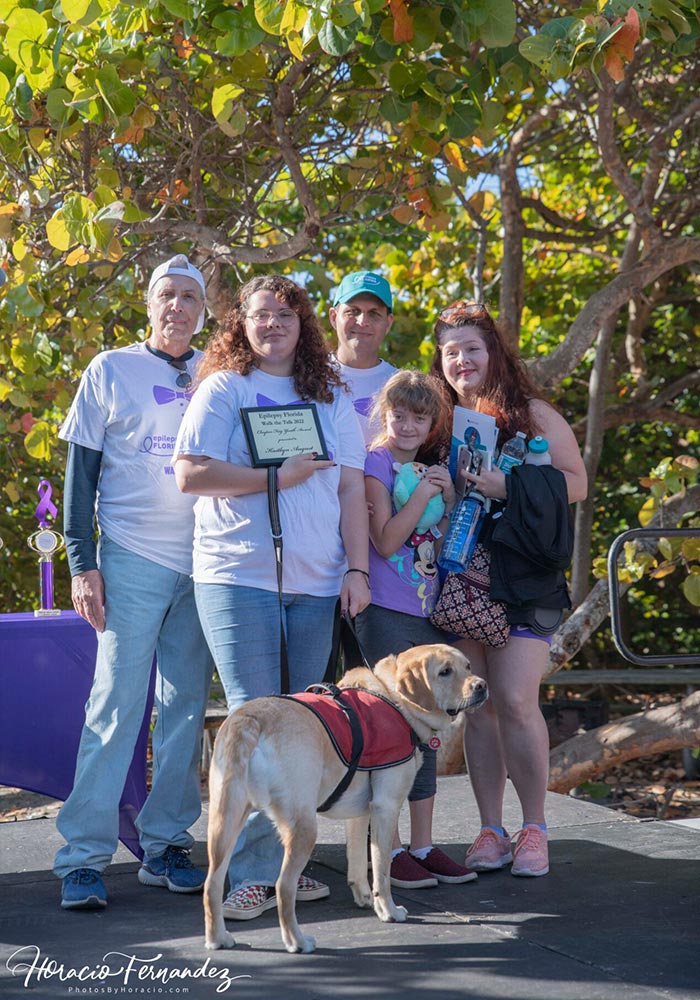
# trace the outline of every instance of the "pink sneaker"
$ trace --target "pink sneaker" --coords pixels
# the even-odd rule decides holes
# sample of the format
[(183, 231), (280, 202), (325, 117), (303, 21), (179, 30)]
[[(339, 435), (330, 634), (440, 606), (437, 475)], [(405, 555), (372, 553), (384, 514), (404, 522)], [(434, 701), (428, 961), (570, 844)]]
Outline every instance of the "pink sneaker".
[(549, 868), (547, 834), (536, 825), (530, 824), (523, 827), (517, 838), (514, 849), (511, 874), (518, 876), (538, 877), (548, 874)]
[(489, 827), (483, 827), (479, 834), (467, 852), (465, 859), (465, 865), (475, 871), (489, 871), (501, 869), (513, 860), (510, 838), (507, 833), (503, 836), (499, 835), (496, 831)]

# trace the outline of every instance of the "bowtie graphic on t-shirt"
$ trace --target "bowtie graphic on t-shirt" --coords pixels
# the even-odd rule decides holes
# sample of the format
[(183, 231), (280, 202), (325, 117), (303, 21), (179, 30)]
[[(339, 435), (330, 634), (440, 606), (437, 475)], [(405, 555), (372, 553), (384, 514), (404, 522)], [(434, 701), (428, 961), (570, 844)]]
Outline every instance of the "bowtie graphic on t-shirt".
[(164, 386), (153, 385), (153, 395), (157, 405), (165, 405), (178, 399), (190, 400), (191, 392), (174, 390)]
[(284, 404), (279, 403), (279, 402), (267, 397), (260, 393), (256, 393), (256, 401), (258, 406), (290, 406), (303, 405), (304, 401), (302, 400), (294, 400)]

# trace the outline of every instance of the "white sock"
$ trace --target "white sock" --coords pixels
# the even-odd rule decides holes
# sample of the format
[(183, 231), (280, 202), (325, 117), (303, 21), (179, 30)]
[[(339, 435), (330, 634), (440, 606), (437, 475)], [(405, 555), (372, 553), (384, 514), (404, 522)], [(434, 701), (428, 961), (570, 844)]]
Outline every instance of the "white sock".
[(411, 849), (410, 854), (414, 857), (419, 860), (424, 860), (433, 848), (432, 843), (431, 845), (417, 849)]
[(392, 862), (400, 853), (403, 853), (404, 849), (405, 848), (401, 847), (392, 850), (391, 858)]

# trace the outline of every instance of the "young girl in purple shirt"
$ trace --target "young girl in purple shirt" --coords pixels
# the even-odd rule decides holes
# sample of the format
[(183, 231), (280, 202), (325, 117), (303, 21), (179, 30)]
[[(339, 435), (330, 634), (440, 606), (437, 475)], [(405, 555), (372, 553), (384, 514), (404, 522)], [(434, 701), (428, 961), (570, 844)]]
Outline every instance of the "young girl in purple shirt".
[[(370, 663), (418, 645), (445, 642), (445, 635), (428, 621), (440, 593), (435, 548), (448, 523), (448, 515), (455, 502), (455, 491), (447, 468), (435, 463), (437, 444), (445, 439), (449, 418), (442, 389), (433, 377), (417, 371), (400, 371), (384, 385), (374, 404), (371, 425), (380, 428), (371, 444), (365, 466), (365, 491), (371, 509), (369, 574), (372, 597), (370, 605), (356, 619), (358, 638)], [(428, 888), (441, 882), (460, 883), (477, 878), (473, 871), (456, 863), (432, 844), (432, 820), (436, 783), (436, 750), (423, 745), (423, 763), (409, 795), (411, 830), (409, 851), (402, 847), (397, 828), (394, 839), (391, 869), (391, 885), (403, 888)], [(404, 506), (398, 512), (392, 498), (397, 467), (418, 460), (429, 466)], [(447, 511), (435, 529), (418, 532), (417, 528), (431, 498), (441, 495)]]

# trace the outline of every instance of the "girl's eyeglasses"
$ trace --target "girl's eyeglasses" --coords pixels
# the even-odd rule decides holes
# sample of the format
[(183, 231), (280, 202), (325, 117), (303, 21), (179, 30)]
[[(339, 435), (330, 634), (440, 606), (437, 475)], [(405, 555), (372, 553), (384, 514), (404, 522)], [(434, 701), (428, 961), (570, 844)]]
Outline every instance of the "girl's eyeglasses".
[(251, 320), (256, 326), (267, 326), (272, 318), (284, 325), (292, 325), (296, 320), (298, 315), (294, 310), (288, 309), (283, 309), (276, 312), (268, 310), (258, 310), (254, 312), (246, 314), (247, 318)]

